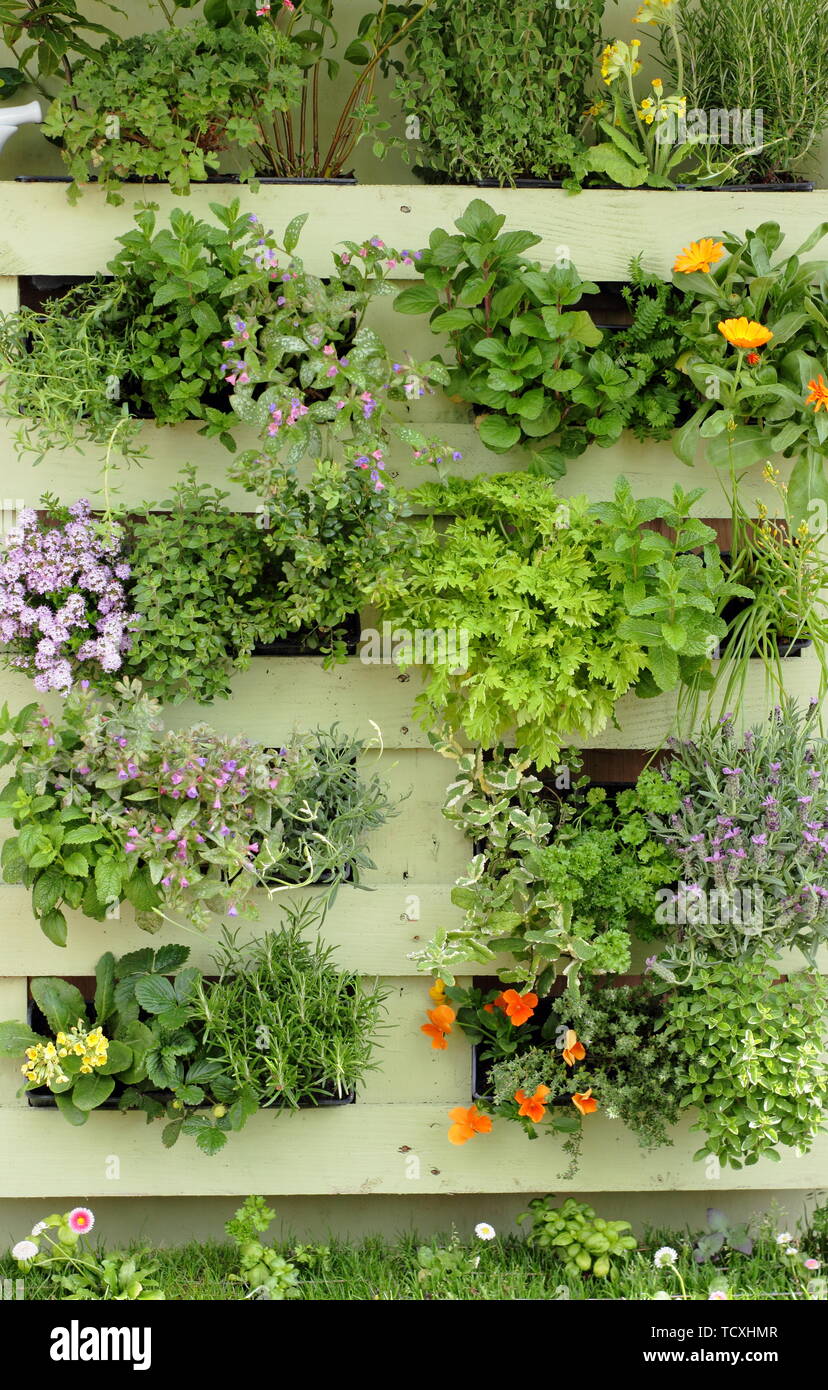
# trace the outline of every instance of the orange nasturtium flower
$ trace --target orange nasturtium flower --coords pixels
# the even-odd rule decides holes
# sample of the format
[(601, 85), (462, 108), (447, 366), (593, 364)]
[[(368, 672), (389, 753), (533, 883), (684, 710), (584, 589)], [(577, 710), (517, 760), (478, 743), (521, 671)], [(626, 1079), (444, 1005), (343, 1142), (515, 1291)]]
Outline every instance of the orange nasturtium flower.
[(516, 1090), (514, 1098), (519, 1105), (518, 1116), (529, 1118), (534, 1124), (542, 1121), (546, 1112), (545, 1101), (550, 1092), (550, 1087), (541, 1084), (537, 1086), (535, 1093), (528, 1097), (522, 1089)]
[(806, 398), (805, 404), (813, 405), (816, 413), (821, 409), (825, 409), (828, 413), (828, 387), (821, 373), (816, 379), (812, 379), (808, 384), (809, 394)]
[(447, 1005), (443, 1004), (432, 1010), (426, 1010), (430, 1023), (421, 1026), (421, 1031), (432, 1038), (432, 1048), (442, 1050), (447, 1048), (446, 1036), (452, 1031), (452, 1025), (456, 1016), (455, 1012)]
[(675, 272), (689, 273), (700, 272), (709, 272), (712, 265), (722, 259), (724, 255), (723, 243), (715, 241), (711, 238), (704, 238), (699, 241), (692, 242), (677, 255), (673, 268)]
[(448, 1138), (452, 1144), (461, 1145), (473, 1137), (475, 1133), (489, 1133), (492, 1128), (492, 1121), (490, 1116), (478, 1112), (475, 1104), (468, 1108), (458, 1107), (449, 1112), (449, 1117), (453, 1122), (448, 1131)]
[(592, 1096), (590, 1088), (582, 1094), (577, 1092), (572, 1095), (572, 1102), (581, 1114), (585, 1115), (594, 1112), (597, 1108), (598, 1102)]
[(428, 992), (433, 1001), (438, 1005), (444, 1002), (445, 988), (445, 982), (439, 977), (435, 979), (434, 985), (430, 988)]
[(484, 1011), (492, 1013), (497, 1008), (501, 1008), (505, 1013), (506, 1007), (506, 1002), (504, 993), (502, 991), (495, 999), (495, 1000), (484, 1005)]
[(538, 996), (530, 991), (521, 996), (515, 989), (509, 989), (502, 994), (502, 1005), (513, 1026), (520, 1026), (531, 1018), (538, 1003)]
[(729, 343), (738, 348), (754, 350), (764, 345), (773, 337), (773, 333), (768, 329), (755, 321), (749, 321), (744, 317), (733, 319), (728, 319), (718, 323), (718, 329)]
[(586, 1050), (583, 1044), (578, 1040), (576, 1031), (569, 1029), (566, 1032), (562, 1054), (564, 1060), (567, 1066), (572, 1066), (576, 1060), (583, 1060), (586, 1055)]

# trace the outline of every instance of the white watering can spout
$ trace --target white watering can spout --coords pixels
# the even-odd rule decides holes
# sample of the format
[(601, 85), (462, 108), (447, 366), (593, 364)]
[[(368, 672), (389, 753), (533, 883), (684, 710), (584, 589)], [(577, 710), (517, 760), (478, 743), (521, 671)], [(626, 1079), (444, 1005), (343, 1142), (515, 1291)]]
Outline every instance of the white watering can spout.
[(27, 104), (14, 107), (0, 107), (0, 151), (21, 125), (28, 124), (41, 123), (43, 119), (42, 109), (39, 101), (35, 100)]

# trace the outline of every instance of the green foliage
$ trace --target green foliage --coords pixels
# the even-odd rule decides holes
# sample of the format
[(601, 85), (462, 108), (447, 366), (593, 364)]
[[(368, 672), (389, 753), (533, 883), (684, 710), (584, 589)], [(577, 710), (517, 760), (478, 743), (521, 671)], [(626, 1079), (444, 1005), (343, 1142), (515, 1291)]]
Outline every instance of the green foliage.
[(286, 908), (288, 926), (280, 933), (271, 933), (242, 945), (227, 931), (214, 958), (219, 978), (194, 1002), (194, 1013), (209, 1040), (211, 1056), (216, 1057), (236, 1090), (248, 1094), (254, 1106), (280, 1105), (295, 1109), (301, 1104), (315, 1104), (331, 1096), (345, 1097), (373, 1067), (372, 1054), (385, 996), (378, 984), (367, 988), (354, 972), (340, 971), (332, 962), (332, 950), (319, 940), (309, 946), (303, 934), (320, 925), (320, 909), (309, 899), (301, 908)]
[(461, 927), (441, 930), (415, 957), (420, 967), (448, 981), (459, 964), (471, 960), (487, 963), (505, 950), (512, 955), (516, 964), (499, 970), (502, 979), (548, 994), (564, 959), (567, 982), (577, 990), (578, 973), (621, 973), (630, 967), (630, 935), (648, 938), (656, 932), (656, 887), (674, 880), (678, 863), (670, 849), (657, 842), (646, 822), (647, 798), (634, 791), (621, 792), (614, 800), (579, 774), (581, 763), (575, 750), (567, 750), (564, 763), (556, 768), (554, 786), (543, 783), (518, 756), (498, 748), (490, 759), (437, 743), (440, 752), (457, 760), (457, 774), (447, 789), (444, 816), (459, 825), (474, 845), (474, 858), (452, 892), (452, 902), (465, 911)]
[(519, 176), (554, 178), (567, 170), (581, 143), (578, 137), (595, 50), (600, 37), (603, 0), (592, 0), (572, 6), (539, 5), (523, 0), (504, 7), (498, 0), (437, 0), (413, 30), (403, 63), (394, 64), (399, 75), (394, 94), (407, 116), (419, 119), (426, 164), (458, 183), (490, 177), (509, 185)]
[(623, 594), (600, 557), (605, 545), (604, 530), (584, 498), (557, 499), (546, 480), (515, 472), (426, 485), (411, 495), (411, 502), (449, 520), (445, 526), (430, 519), (418, 527), (419, 551), (391, 566), (376, 590), (384, 616), (405, 630), (455, 634), (458, 647), (467, 642), (462, 659), (447, 649), (429, 652), (428, 684), (416, 700), (416, 710), (425, 724), (463, 728), (473, 744), (496, 745), (512, 730), (519, 755), (544, 767), (555, 761), (566, 738), (598, 734), (612, 716), (616, 700), (636, 683), (647, 656), (638, 642), (620, 635), (624, 615)]
[(619, 1264), (623, 1265), (627, 1252), (635, 1250), (637, 1242), (630, 1233), (632, 1225), (625, 1221), (608, 1221), (597, 1217), (593, 1208), (570, 1198), (557, 1208), (550, 1205), (553, 1197), (533, 1198), (528, 1211), (518, 1216), (518, 1223), (528, 1219), (527, 1242), (548, 1252), (563, 1263), (565, 1273), (576, 1277), (590, 1275), (600, 1278), (617, 1279)]
[(298, 98), (301, 86), (300, 49), (271, 24), (216, 28), (202, 21), (126, 38), (114, 38), (76, 64), (71, 79), (47, 114), (43, 132), (60, 143), (64, 161), (74, 181), (69, 190), (70, 200), (76, 200), (91, 170), (106, 192), (108, 203), (122, 204), (121, 183), (126, 177), (167, 180), (174, 194), (188, 194), (191, 181), (202, 181), (219, 168), (222, 154), (229, 149), (240, 159), (242, 181), (273, 170), (272, 148), (278, 123)]
[(271, 640), (301, 632), (304, 647), (323, 652), (326, 667), (345, 659), (347, 652), (343, 628), (344, 620), (364, 607), (388, 568), (414, 549), (417, 537), (405, 520), (409, 513), (405, 495), (388, 486), (377, 488), (366, 468), (358, 463), (319, 459), (306, 483), (300, 482), (295, 472), (273, 463), (268, 465), (266, 491), (268, 500), (256, 519), (263, 524), (256, 543), (267, 562), (274, 594), (270, 602)]
[(708, 1230), (699, 1236), (694, 1247), (694, 1259), (698, 1265), (714, 1261), (724, 1252), (735, 1251), (749, 1256), (752, 1252), (754, 1243), (745, 1226), (732, 1226), (723, 1211), (710, 1207), (707, 1212)]
[(53, 1214), (38, 1223), (33, 1232), (24, 1239), (37, 1247), (37, 1253), (29, 1259), (17, 1259), (18, 1267), (28, 1281), (36, 1271), (46, 1279), (52, 1296), (63, 1301), (160, 1301), (166, 1298), (157, 1278), (158, 1262), (146, 1263), (146, 1251), (131, 1253), (116, 1250), (107, 1253), (92, 1251), (83, 1245), (83, 1238), (69, 1225), (70, 1211), (62, 1215)]
[[(95, 45), (89, 42), (89, 37), (112, 35), (112, 30), (107, 26), (91, 21), (81, 14), (73, 0), (0, 0), (0, 30), (4, 42), (16, 60), (18, 68), (2, 68), (2, 99), (13, 97), (17, 89), (28, 82), (45, 91), (43, 81), (58, 75), (71, 77), (73, 61), (96, 53)], [(125, 11), (105, 0), (105, 7), (114, 14), (123, 15)]]
[(683, 296), (671, 283), (643, 270), (639, 257), (631, 262), (629, 283), (621, 285), (621, 294), (632, 315), (632, 323), (608, 335), (605, 348), (614, 361), (634, 378), (638, 384), (629, 402), (626, 426), (640, 440), (669, 440), (678, 425), (697, 405), (696, 387), (676, 364), (684, 348), (683, 323), (686, 307)]
[(762, 1157), (781, 1160), (780, 1145), (807, 1152), (824, 1125), (824, 1111), (828, 1085), (822, 1060), (828, 988), (820, 975), (799, 973), (780, 981), (776, 965), (757, 955), (740, 960), (710, 959), (688, 984), (673, 990), (667, 999), (665, 1032), (680, 1044), (686, 1073), (681, 1098), (682, 1107), (699, 1107), (700, 1113), (692, 1128), (704, 1133), (704, 1143), (696, 1158), (715, 1157), (722, 1165), (738, 1169), (756, 1163)]
[[(690, 106), (709, 111), (718, 109), (762, 112), (763, 128), (759, 147), (747, 152), (739, 177), (760, 180), (794, 174), (806, 165), (828, 123), (828, 47), (825, 42), (823, 0), (765, 0), (760, 6), (746, 5), (740, 0), (677, 0), (675, 17), (684, 59), (684, 90)], [(715, 138), (707, 153), (710, 160), (732, 158), (733, 146), (716, 145)], [(669, 72), (675, 72), (675, 55), (665, 45), (661, 54)]]
[(5, 368), (4, 407), (8, 414), (26, 416), (18, 434), (18, 448), (41, 457), (50, 448), (77, 447), (86, 442), (105, 446), (107, 465), (113, 455), (139, 459), (145, 452), (138, 442), (139, 415), (151, 413), (158, 424), (176, 424), (192, 418), (203, 422), (203, 433), (217, 435), (228, 448), (234, 447), (229, 427), (233, 417), (218, 391), (225, 350), (226, 318), (233, 312), (265, 315), (276, 294), (256, 262), (262, 229), (240, 214), (238, 200), (227, 206), (210, 204), (216, 222), (207, 222), (174, 208), (168, 226), (157, 230), (154, 204), (138, 210), (135, 227), (118, 239), (122, 248), (108, 265), (109, 278), (101, 276), (75, 288), (39, 312), (27, 308), (0, 317), (0, 360)]
[(528, 231), (502, 232), (506, 217), (476, 198), (455, 222), (459, 235), (436, 228), (418, 265), (424, 280), (402, 291), (394, 303), (400, 313), (428, 313), (433, 331), (449, 333), (457, 364), (450, 371), (449, 392), (474, 405), (482, 442), (500, 454), (521, 444), (532, 451), (532, 469), (547, 476), (561, 477), (568, 459), (579, 456), (592, 442), (606, 448), (618, 440), (626, 422), (629, 400), (640, 383), (602, 347), (603, 336), (586, 311), (576, 307), (584, 294), (597, 293), (597, 285), (581, 281), (570, 259), (545, 268), (520, 254), (542, 239)]
[(231, 405), (243, 423), (257, 430), (259, 445), (235, 460), (230, 471), (246, 487), (277, 498), (284, 488), (283, 469), (292, 470), (309, 454), (312, 458), (345, 456), (368, 474), (378, 493), (387, 487), (385, 454), (392, 438), (398, 438), (425, 457), (436, 457), (444, 448), (407, 424), (400, 403), (415, 400), (449, 377), (440, 361), (395, 363), (377, 332), (364, 321), (376, 297), (392, 294), (391, 276), (398, 265), (415, 263), (411, 252), (391, 249), (376, 235), (360, 244), (346, 240), (342, 252), (334, 252), (331, 273), (323, 279), (310, 273), (295, 252), (308, 215), (303, 213), (290, 221), (279, 244), (268, 234), (267, 248), (255, 258), (265, 287), (272, 283), (278, 293), (263, 299), (264, 311), (231, 318), (231, 335), (224, 344), (233, 367), (226, 379), (234, 386)]
[[(744, 470), (778, 453), (798, 461), (791, 479), (794, 527), (812, 519), (813, 502), (828, 501), (825, 459), (828, 454), (828, 415), (805, 404), (809, 381), (824, 373), (828, 342), (828, 262), (803, 259), (828, 233), (828, 223), (820, 224), (798, 249), (777, 257), (784, 236), (778, 223), (767, 222), (739, 237), (725, 232), (721, 239), (726, 254), (706, 272), (673, 272), (673, 283), (685, 296), (683, 333), (688, 346), (677, 365), (689, 375), (701, 400), (692, 418), (674, 437), (673, 450), (685, 463), (693, 464), (700, 441), (704, 441), (708, 461), (728, 470), (733, 491)], [(774, 335), (755, 354), (730, 345), (718, 328), (720, 321), (742, 317), (760, 324)]]
[(230, 695), (229, 676), (247, 667), (255, 644), (273, 640), (277, 629), (281, 587), (257, 520), (226, 508), (227, 493), (198, 483), (192, 465), (172, 492), (172, 500), (158, 504), (162, 511), (147, 508), (138, 515), (131, 514), (130, 589), (133, 607), (140, 613), (140, 624), (125, 662), (125, 674), (140, 677), (148, 693), (166, 704), (190, 698), (201, 704)]
[(703, 724), (690, 740), (670, 739), (672, 757), (662, 768), (667, 785), (682, 796), (678, 808), (648, 809), (647, 818), (652, 835), (681, 858), (681, 880), (677, 893), (659, 893), (665, 901), (657, 916), (681, 929), (655, 968), (670, 982), (687, 978), (717, 958), (736, 961), (798, 949), (813, 967), (828, 932), (828, 896), (824, 883), (824, 827), (828, 819), (828, 757), (824, 740), (816, 733), (820, 707), (814, 701), (803, 711), (788, 696), (767, 719), (738, 737), (731, 716)]
[[(613, 501), (594, 504), (592, 511), (608, 529), (608, 542), (599, 555), (614, 583), (622, 588), (626, 615), (619, 626), (619, 636), (638, 642), (646, 654), (646, 675), (638, 680), (636, 692), (640, 697), (654, 696), (682, 685), (703, 689), (712, 685), (711, 658), (727, 627), (720, 615), (728, 599), (742, 595), (749, 597), (749, 591), (729, 580), (723, 568), (714, 530), (690, 514), (705, 490), (695, 489), (688, 493), (676, 484), (671, 504), (657, 498), (635, 499), (626, 477), (617, 479)], [(668, 536), (649, 527), (656, 520), (670, 528)]]
[(359, 888), (362, 873), (377, 868), (366, 849), (366, 837), (397, 812), (396, 804), (389, 799), (387, 786), (376, 772), (370, 772), (371, 744), (349, 735), (335, 725), (329, 730), (318, 729), (308, 736), (314, 751), (312, 760), (298, 778), (291, 804), (282, 814), (278, 838), (274, 834), (257, 860), (257, 868), (267, 886), (323, 881), (332, 885), (326, 897), (331, 904), (339, 884), (345, 880)]
[(251, 1196), (246, 1199), (233, 1218), (225, 1224), (225, 1229), (236, 1245), (241, 1273), (230, 1275), (231, 1281), (241, 1283), (249, 1288), (252, 1296), (279, 1301), (298, 1297), (299, 1276), (296, 1265), (286, 1260), (271, 1246), (265, 1245), (255, 1237), (267, 1230), (277, 1214), (264, 1203), (264, 1198)]

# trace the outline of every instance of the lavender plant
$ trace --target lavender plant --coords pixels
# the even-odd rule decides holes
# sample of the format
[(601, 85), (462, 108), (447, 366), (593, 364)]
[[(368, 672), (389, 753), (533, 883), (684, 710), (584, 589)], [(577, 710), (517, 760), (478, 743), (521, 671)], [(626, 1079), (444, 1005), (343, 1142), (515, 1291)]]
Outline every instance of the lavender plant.
[(682, 788), (679, 810), (667, 815), (650, 812), (647, 818), (655, 836), (679, 857), (682, 867), (678, 890), (661, 890), (660, 920), (676, 929), (676, 944), (653, 966), (660, 975), (674, 982), (680, 969), (689, 977), (712, 958), (768, 957), (788, 948), (798, 948), (812, 965), (828, 933), (828, 889), (825, 885), (828, 850), (828, 754), (824, 740), (813, 732), (819, 706), (813, 700), (805, 712), (787, 697), (766, 722), (737, 737), (731, 714), (709, 725), (692, 741), (671, 740), (673, 756), (661, 775)]
[(0, 543), (0, 655), (6, 665), (32, 676), (38, 692), (67, 691), (76, 679), (96, 679), (118, 671), (131, 647), (137, 617), (130, 609), (125, 586), (131, 572), (123, 553), (123, 529), (110, 519), (94, 520), (89, 502), (83, 498), (67, 508), (44, 496), (45, 516), (30, 508), (22, 509), (17, 522)]

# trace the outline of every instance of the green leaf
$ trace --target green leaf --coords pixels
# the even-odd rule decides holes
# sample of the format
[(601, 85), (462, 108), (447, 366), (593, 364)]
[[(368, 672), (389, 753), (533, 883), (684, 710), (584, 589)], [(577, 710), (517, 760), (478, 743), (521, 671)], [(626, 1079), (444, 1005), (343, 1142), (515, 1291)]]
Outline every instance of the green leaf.
[(80, 1126), (86, 1123), (88, 1116), (88, 1111), (74, 1106), (70, 1094), (55, 1093), (57, 1108), (68, 1122), (75, 1126)]
[(96, 990), (94, 998), (95, 1017), (98, 1024), (104, 1024), (115, 1010), (114, 984), (115, 978), (115, 960), (112, 952), (106, 952), (98, 961), (96, 967)]
[(521, 431), (519, 425), (500, 415), (488, 414), (481, 419), (479, 427), (480, 438), (487, 447), (497, 452), (505, 452), (516, 446), (521, 437)]
[(90, 824), (75, 826), (66, 832), (63, 842), (64, 846), (95, 842), (103, 837), (103, 831), (97, 826)]
[(63, 868), (66, 873), (78, 877), (85, 877), (88, 875), (90, 866), (87, 857), (78, 851), (71, 854), (64, 858), (63, 863)]
[(40, 919), (40, 926), (43, 933), (54, 944), (61, 947), (65, 947), (67, 943), (67, 924), (65, 916), (61, 910), (54, 908), (44, 914)]
[(301, 232), (308, 218), (309, 213), (303, 213), (297, 215), (291, 220), (286, 229), (284, 235), (284, 247), (288, 253), (292, 253), (295, 249), (298, 243)]
[(134, 1057), (132, 1048), (122, 1041), (110, 1038), (109, 1043), (106, 1064), (96, 1069), (96, 1073), (102, 1076), (120, 1075), (131, 1071), (134, 1063)]
[(73, 985), (62, 979), (53, 977), (37, 977), (30, 982), (32, 996), (43, 1014), (54, 1034), (69, 1030), (76, 1025), (79, 1019), (86, 1021), (86, 1004), (79, 990)]
[(163, 1145), (168, 1148), (172, 1147), (177, 1141), (181, 1134), (183, 1123), (183, 1118), (169, 1123), (162, 1130), (161, 1137)]
[(78, 1110), (88, 1112), (100, 1105), (111, 1095), (115, 1084), (111, 1077), (92, 1072), (78, 1077), (72, 1089), (71, 1095), (73, 1104)]
[(96, 892), (101, 902), (107, 904), (118, 901), (121, 895), (122, 877), (122, 867), (112, 856), (104, 856), (96, 862), (94, 875)]
[(791, 513), (792, 526), (795, 531), (804, 522), (809, 525), (811, 531), (818, 534), (824, 531), (828, 517), (828, 479), (826, 475), (825, 460), (813, 450), (806, 450), (793, 467), (789, 480), (787, 498)]
[(14, 1021), (0, 1022), (0, 1056), (16, 1058), (20, 1058), (27, 1048), (48, 1040), (36, 1033), (24, 1023)]
[(439, 305), (438, 293), (430, 286), (424, 283), (418, 283), (403, 290), (394, 300), (394, 308), (397, 312), (411, 314), (429, 313)]
[(135, 996), (139, 1003), (148, 1013), (159, 1014), (170, 1008), (174, 1007), (178, 1002), (172, 984), (165, 977), (157, 975), (150, 975), (139, 979), (135, 985)]
[(215, 1154), (224, 1147), (227, 1138), (226, 1134), (219, 1130), (211, 1127), (200, 1131), (196, 1137), (196, 1144), (203, 1152), (209, 1155)]
[(36, 915), (41, 916), (53, 909), (62, 896), (64, 889), (64, 875), (56, 870), (47, 870), (37, 876), (32, 893), (32, 903)]

